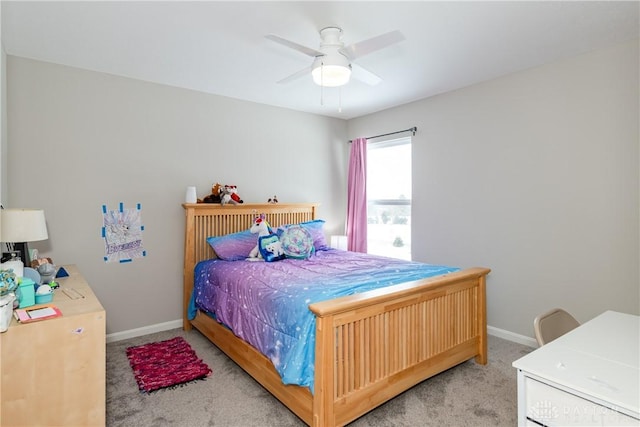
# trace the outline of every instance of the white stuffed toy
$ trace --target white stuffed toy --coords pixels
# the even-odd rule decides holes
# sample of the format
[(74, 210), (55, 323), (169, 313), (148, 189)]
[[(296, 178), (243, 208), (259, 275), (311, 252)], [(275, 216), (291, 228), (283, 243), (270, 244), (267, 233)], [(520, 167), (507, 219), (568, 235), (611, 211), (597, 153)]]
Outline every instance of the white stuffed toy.
[[(254, 222), (250, 228), (250, 232), (253, 234), (258, 234), (258, 239), (263, 236), (267, 236), (272, 234), (272, 230), (264, 214), (262, 214), (255, 218)], [(250, 252), (248, 260), (261, 260), (262, 256), (259, 250), (258, 243)]]
[(276, 257), (280, 257), (284, 255), (284, 251), (280, 242), (281, 241), (276, 241), (267, 245), (266, 244), (265, 249)]
[(236, 185), (225, 185), (220, 188), (220, 194), (221, 204), (224, 205), (228, 203), (233, 204), (240, 204), (245, 202), (241, 199), (238, 194)]

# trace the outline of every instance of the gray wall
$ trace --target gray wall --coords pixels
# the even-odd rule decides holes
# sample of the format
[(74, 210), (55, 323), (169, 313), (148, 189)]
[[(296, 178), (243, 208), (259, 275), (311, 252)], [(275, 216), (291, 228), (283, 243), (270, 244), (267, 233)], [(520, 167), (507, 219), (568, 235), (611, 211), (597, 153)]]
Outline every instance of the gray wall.
[[(107, 312), (107, 333), (113, 333), (180, 319), (184, 230), (184, 214), (181, 206), (187, 185), (195, 185), (201, 198), (209, 193), (213, 182), (236, 184), (245, 202), (262, 203), (275, 194), (281, 202), (320, 202), (320, 217), (327, 221), (327, 234), (342, 232), (346, 199), (341, 189), (346, 188), (344, 169), (348, 152), (345, 121), (329, 118), (16, 57), (8, 56), (8, 142), (9, 207), (44, 208), (48, 224), (49, 240), (30, 244), (59, 264), (77, 264), (92, 286)], [(129, 209), (141, 202), (146, 257), (124, 264), (103, 262), (104, 242), (101, 237), (102, 205), (116, 210), (120, 201)]]
[(2, 23), (2, 9), (0, 6), (0, 203), (4, 203), (7, 190), (7, 158), (6, 154), (7, 144), (7, 125), (6, 120), (7, 116), (6, 99), (6, 54), (2, 40), (1, 21)]
[(7, 124), (6, 91), (6, 53), (3, 46), (0, 45), (0, 202), (5, 204), (5, 198), (4, 196), (7, 192), (8, 181), (7, 178)]
[(532, 322), (536, 315), (555, 306), (565, 307), (583, 322), (608, 309), (640, 315), (639, 238), (639, 47), (638, 40), (512, 75), (349, 121), (349, 139), (417, 126), (419, 131), (413, 140), (413, 256), (420, 261), (467, 266), (484, 265), (493, 269), (488, 281), (488, 323), (493, 327), (533, 337)]

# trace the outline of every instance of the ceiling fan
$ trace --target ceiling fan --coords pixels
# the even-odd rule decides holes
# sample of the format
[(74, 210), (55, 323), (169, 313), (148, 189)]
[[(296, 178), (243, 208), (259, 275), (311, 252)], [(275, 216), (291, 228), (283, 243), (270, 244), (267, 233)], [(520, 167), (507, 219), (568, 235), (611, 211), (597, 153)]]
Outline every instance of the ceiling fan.
[(314, 58), (313, 63), (309, 66), (279, 81), (282, 84), (295, 80), (306, 75), (310, 72), (315, 83), (324, 87), (338, 87), (348, 83), (353, 72), (354, 78), (370, 85), (376, 85), (382, 81), (381, 77), (352, 62), (357, 59), (376, 51), (392, 45), (404, 40), (403, 34), (399, 31), (393, 31), (346, 46), (342, 41), (342, 28), (331, 26), (320, 30), (321, 43), (318, 50), (307, 47), (273, 34), (264, 36), (268, 39), (298, 51), (306, 55)]

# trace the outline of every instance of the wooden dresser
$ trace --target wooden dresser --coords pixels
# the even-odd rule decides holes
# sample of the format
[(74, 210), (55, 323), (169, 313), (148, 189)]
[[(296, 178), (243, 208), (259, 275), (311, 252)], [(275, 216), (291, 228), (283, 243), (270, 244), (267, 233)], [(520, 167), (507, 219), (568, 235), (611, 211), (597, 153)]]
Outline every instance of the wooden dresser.
[(106, 368), (106, 315), (104, 309), (75, 265), (64, 266), (70, 277), (55, 279), (61, 285), (54, 293), (53, 303), (63, 312), (61, 317), (23, 324), (13, 319), (8, 330), (0, 335), (0, 426), (105, 426)]

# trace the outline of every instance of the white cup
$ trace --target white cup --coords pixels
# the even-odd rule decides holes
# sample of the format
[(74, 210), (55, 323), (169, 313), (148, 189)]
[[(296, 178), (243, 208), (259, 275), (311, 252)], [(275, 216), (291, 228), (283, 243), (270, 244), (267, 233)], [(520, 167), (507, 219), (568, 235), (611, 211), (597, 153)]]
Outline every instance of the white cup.
[(196, 188), (195, 186), (188, 186), (186, 191), (185, 202), (188, 203), (197, 203), (197, 199)]
[(13, 310), (13, 301), (15, 300), (15, 296), (13, 294), (9, 294), (4, 296), (0, 297), (0, 332), (5, 332), (8, 328), (11, 321)]

